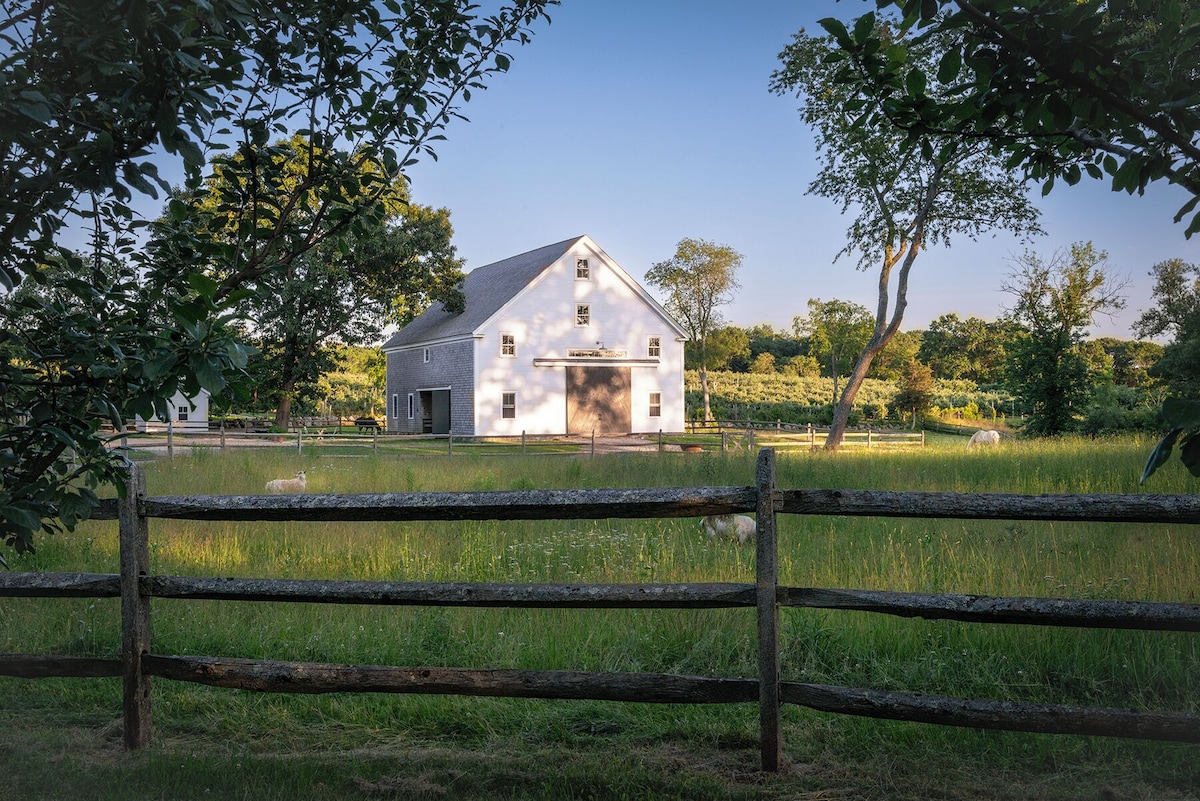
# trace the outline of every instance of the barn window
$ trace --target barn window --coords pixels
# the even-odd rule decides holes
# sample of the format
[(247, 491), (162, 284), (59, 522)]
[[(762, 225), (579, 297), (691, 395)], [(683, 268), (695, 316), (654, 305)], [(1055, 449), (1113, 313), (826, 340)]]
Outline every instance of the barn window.
[(575, 323), (576, 327), (581, 327), (590, 326), (590, 304), (583, 303), (576, 304)]
[(516, 352), (515, 335), (501, 333), (501, 355), (505, 357), (516, 357)]
[(501, 415), (502, 419), (515, 419), (516, 415), (516, 402), (517, 392), (502, 392)]
[(588, 259), (584, 258), (578, 258), (576, 261), (576, 280), (590, 280), (590, 268)]
[(415, 400), (414, 393), (408, 393), (407, 397), (408, 415), (408, 420), (413, 420), (415, 417)]
[(399, 418), (399, 394), (393, 394), (392, 397), (391, 410), (391, 414), (392, 418)]
[(177, 420), (180, 422), (187, 422), (189, 418), (189, 406), (182, 406), (177, 408)]
[(431, 359), (430, 348), (426, 347), (423, 350), (423, 363), (429, 363)]
[(648, 356), (653, 357), (661, 357), (661, 338), (658, 336), (652, 336), (648, 338)]
[(655, 418), (657, 417), (661, 417), (661, 392), (651, 392), (649, 395), (649, 417)]

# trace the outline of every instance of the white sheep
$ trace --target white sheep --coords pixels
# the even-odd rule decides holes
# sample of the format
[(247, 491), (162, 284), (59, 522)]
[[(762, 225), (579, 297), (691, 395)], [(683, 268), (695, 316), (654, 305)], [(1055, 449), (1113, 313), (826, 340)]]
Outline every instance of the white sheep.
[(978, 445), (998, 445), (1000, 441), (1000, 432), (993, 430), (979, 430), (974, 433), (967, 444), (968, 448)]
[(756, 521), (751, 516), (727, 514), (703, 517), (700, 525), (710, 538), (723, 537), (736, 540), (740, 545), (754, 540), (756, 533)]
[(266, 490), (272, 494), (279, 494), (293, 492), (303, 492), (306, 487), (306, 475), (304, 471), (300, 471), (295, 474), (296, 477), (291, 479), (277, 479), (270, 481), (266, 484)]

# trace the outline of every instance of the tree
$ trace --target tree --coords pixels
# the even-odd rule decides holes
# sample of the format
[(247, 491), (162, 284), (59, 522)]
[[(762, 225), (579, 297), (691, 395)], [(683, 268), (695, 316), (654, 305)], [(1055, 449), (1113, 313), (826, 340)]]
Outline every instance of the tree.
[(1170, 337), (1171, 341), (1165, 347), (1161, 357), (1150, 371), (1151, 375), (1164, 379), (1174, 395), (1196, 397), (1200, 392), (1200, 266), (1185, 262), (1181, 259), (1170, 259), (1152, 266), (1152, 275), (1156, 276), (1152, 292), (1156, 305), (1142, 312), (1134, 324), (1134, 331), (1141, 337)]
[(899, 381), (908, 370), (910, 364), (915, 358), (921, 347), (923, 335), (920, 331), (898, 331), (872, 363), (870, 377), (887, 381)]
[(1133, 388), (1146, 388), (1156, 383), (1156, 379), (1149, 374), (1150, 369), (1163, 357), (1164, 346), (1151, 341), (1120, 339), (1112, 337), (1099, 337), (1092, 341), (1106, 353), (1112, 362), (1112, 381), (1118, 385)]
[(698, 342), (688, 342), (685, 351), (685, 368), (699, 370), (702, 364), (714, 370), (726, 370), (743, 371), (749, 360), (750, 353), (747, 334), (744, 329), (736, 326), (723, 326), (712, 331), (707, 338), (705, 351), (703, 355)]
[(1084, 337), (1095, 316), (1123, 308), (1124, 283), (1113, 280), (1106, 263), (1107, 254), (1094, 248), (1091, 243), (1075, 243), (1067, 252), (1057, 251), (1047, 262), (1029, 250), (1016, 260), (1015, 267), (1002, 288), (1016, 300), (1007, 315), (1027, 332), (1027, 336), (1018, 343), (1012, 357), (1012, 375), (1014, 388), (1033, 413), (1025, 428), (1034, 435), (1051, 436), (1070, 431), (1090, 398), (1093, 381), (1088, 366)]
[[(835, 407), (826, 449), (840, 448), (854, 399), (873, 361), (898, 331), (906, 308), (910, 273), (921, 251), (936, 244), (948, 245), (956, 235), (976, 236), (1006, 229), (1022, 235), (1039, 233), (1036, 210), (1030, 205), (1021, 181), (982, 143), (950, 136), (923, 135), (919, 147), (908, 146), (907, 136), (892, 125), (880, 107), (887, 102), (869, 94), (874, 86), (846, 67), (845, 49), (852, 37), (836, 19), (822, 21), (834, 38), (819, 39), (799, 33), (780, 56), (783, 67), (772, 76), (772, 88), (778, 93), (796, 93), (805, 100), (800, 115), (814, 129), (821, 167), (808, 191), (840, 202), (844, 211), (855, 215), (849, 229), (846, 248), (837, 256), (859, 253), (859, 269), (879, 268), (879, 275), (873, 334), (860, 352)], [(854, 36), (882, 38), (888, 48), (910, 52), (903, 79), (923, 82), (932, 95), (953, 90), (927, 78), (933, 47), (907, 41), (890, 26), (879, 25), (872, 14), (857, 23)]]
[(900, 381), (899, 391), (892, 401), (892, 405), (897, 412), (912, 411), (912, 428), (917, 428), (920, 415), (932, 407), (934, 386), (931, 368), (915, 359), (910, 361)]
[(707, 372), (708, 366), (708, 337), (722, 323), (717, 307), (731, 301), (738, 284), (736, 274), (742, 263), (742, 255), (730, 247), (703, 240), (685, 238), (679, 242), (674, 258), (654, 264), (646, 274), (646, 282), (666, 293), (665, 308), (682, 326), (692, 342), (697, 344), (699, 351), (698, 368), (702, 391), (705, 421), (712, 420)]
[[(504, 49), (529, 39), (529, 26), (543, 18), (552, 0), (513, 0), (485, 19), (466, 0), (417, 0), (403, 4), (294, 2), (283, 6), (261, 0), (148, 3), (12, 0), (0, 12), (0, 71), (0, 285), (9, 288), (27, 280), (53, 290), (26, 295), (22, 308), (4, 303), (0, 345), (8, 356), (0, 369), (0, 536), (20, 552), (32, 548), (34, 533), (86, 517), (96, 502), (95, 486), (120, 479), (124, 457), (107, 449), (101, 427), (162, 407), (176, 388), (223, 390), (227, 373), (244, 365), (246, 352), (233, 336), (234, 305), (244, 281), (271, 275), (290, 259), (326, 243), (335, 246), (358, 232), (378, 209), (373, 192), (389, 185), (407, 164), (426, 154), (468, 95), (510, 64)], [(318, 213), (330, 220), (323, 235), (283, 243), (273, 235), (279, 220), (297, 209), (260, 204), (245, 233), (257, 243), (220, 284), (188, 266), (189, 260), (151, 263), (137, 238), (145, 223), (131, 199), (169, 189), (157, 171), (164, 160), (183, 162), (187, 191), (199, 189), (208, 148), (251, 157), (271, 140), (301, 133), (325, 154), (343, 142), (353, 157), (382, 166), (367, 190), (344, 182), (354, 173), (315, 159), (306, 180), (322, 200)], [(203, 249), (181, 225), (171, 248), (180, 256)], [(83, 230), (92, 236), (82, 257), (66, 247)], [(100, 265), (113, 266), (119, 278), (111, 281)], [(186, 214), (186, 204), (172, 204), (169, 214)]]
[(1149, 372), (1152, 376), (1164, 379), (1175, 396), (1164, 401), (1161, 416), (1169, 431), (1151, 454), (1142, 477), (1143, 482), (1168, 459), (1176, 443), (1180, 446), (1180, 458), (1192, 474), (1200, 477), (1200, 402), (1195, 399), (1200, 390), (1200, 266), (1176, 258), (1155, 264), (1151, 271), (1156, 278), (1153, 293), (1157, 306), (1143, 312), (1135, 323), (1135, 332), (1142, 337), (1170, 335), (1173, 339), (1164, 349), (1162, 357)]
[[(983, 4), (966, 0), (889, 0), (903, 15), (902, 30), (916, 32), (910, 47), (894, 47), (895, 31), (878, 27), (872, 13), (858, 19), (849, 28), (835, 19), (821, 22), (837, 39), (838, 80), (850, 80), (879, 102), (867, 109), (864, 124), (874, 127), (886, 121), (907, 133), (909, 146), (918, 147), (932, 134), (967, 142), (984, 141), (1048, 192), (1057, 178), (1074, 185), (1085, 172), (1094, 179), (1109, 175), (1113, 191), (1143, 192), (1149, 183), (1162, 180), (1184, 187), (1193, 197), (1176, 215), (1177, 222), (1190, 213), (1200, 199), (1200, 96), (1194, 90), (1200, 75), (1200, 7), (1188, 0), (1128, 0), (1123, 3), (1036, 1)], [(1184, 235), (1200, 231), (1200, 212), (1192, 217)]]
[(980, 383), (996, 383), (1002, 379), (1008, 351), (1014, 336), (1010, 323), (1004, 320), (990, 321), (974, 316), (963, 318), (952, 312), (944, 314), (932, 321), (924, 334), (917, 358), (930, 365), (936, 378), (952, 380), (964, 379)]
[[(202, 190), (174, 198), (171, 205), (187, 204), (186, 213), (173, 213), (157, 224), (153, 245), (162, 261), (174, 260), (172, 244), (183, 226), (190, 246), (186, 258), (219, 285), (238, 273), (261, 243), (254, 235), (245, 236), (265, 208), (297, 210), (278, 217), (270, 237), (279, 244), (274, 257), (278, 265), (269, 273), (238, 279), (246, 291), (235, 308), (248, 320), (260, 357), (251, 367), (275, 404), (275, 427), (288, 428), (292, 403), (304, 386), (311, 394), (321, 374), (332, 367), (332, 344), (360, 345), (380, 339), (383, 324), (390, 318), (402, 325), (437, 299), (452, 309), (461, 305), (462, 260), (455, 255), (448, 212), (412, 204), (404, 178), (393, 179), (390, 186), (375, 188), (382, 165), (336, 152), (328, 155), (297, 135), (262, 151), (244, 151), (233, 158), (220, 159)], [(314, 159), (357, 172), (339, 179), (344, 200), (359, 203), (351, 188), (375, 192), (375, 206), (352, 236), (343, 237), (335, 244), (325, 236), (337, 219), (317, 213), (324, 207), (321, 194), (309, 182)], [(321, 243), (309, 250), (288, 245), (316, 238)]]
[(833, 380), (833, 394), (831, 403), (836, 404), (838, 400), (838, 383), (840, 375), (849, 367), (872, 335), (873, 320), (867, 308), (851, 301), (810, 299), (808, 303), (809, 312), (808, 316), (796, 316), (793, 320), (793, 329), (798, 337), (807, 337), (809, 341), (809, 352), (820, 362), (826, 365)]

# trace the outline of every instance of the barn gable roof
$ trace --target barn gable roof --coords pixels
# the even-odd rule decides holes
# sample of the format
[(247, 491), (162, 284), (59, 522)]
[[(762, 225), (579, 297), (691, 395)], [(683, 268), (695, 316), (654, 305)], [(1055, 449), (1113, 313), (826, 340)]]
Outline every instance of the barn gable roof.
[(434, 304), (392, 337), (382, 346), (385, 351), (425, 342), (470, 336), (499, 310), (524, 289), (547, 268), (571, 249), (584, 236), (579, 236), (537, 249), (474, 269), (466, 274), (462, 289), (466, 301), (464, 311), (460, 314), (448, 313), (440, 302)]

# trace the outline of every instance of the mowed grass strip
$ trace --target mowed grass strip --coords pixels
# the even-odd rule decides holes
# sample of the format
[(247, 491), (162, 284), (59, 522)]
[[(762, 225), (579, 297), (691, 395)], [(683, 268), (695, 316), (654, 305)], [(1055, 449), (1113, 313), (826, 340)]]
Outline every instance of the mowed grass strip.
[[(160, 681), (154, 683), (155, 745), (145, 754), (121, 752), (119, 680), (0, 680), (0, 797), (49, 798), (901, 798), (1197, 798), (1200, 752), (1195, 746), (966, 730), (784, 710), (787, 772), (766, 778), (757, 772), (757, 710), (751, 705), (708, 707), (381, 695), (288, 696), (245, 693)], [(417, 608), (156, 600), (153, 606), (153, 644), (158, 653), (368, 664), (661, 672), (721, 676), (756, 675), (755, 621), (751, 610), (550, 610)], [(151, 520), (151, 568), (162, 574), (367, 580), (591, 583), (753, 581), (753, 549), (707, 540), (694, 520), (605, 520), (371, 524), (221, 523)], [(784, 680), (1024, 701), (1200, 711), (1200, 638), (1190, 635), (929, 622), (850, 612), (786, 609), (782, 611)], [(1200, 577), (1200, 533), (1190, 526), (946, 521), (783, 516), (780, 521), (782, 582), (799, 586), (1196, 603)], [(744, 486), (753, 483), (753, 456), (627, 454), (597, 457), (334, 457), (318, 454), (207, 451), (147, 465), (150, 494), (258, 494), (267, 480), (307, 470), (309, 492), (391, 492), (640, 486)], [(778, 486), (969, 492), (1064, 493), (1194, 492), (1198, 484), (1175, 462), (1141, 488), (1136, 482), (1151, 441), (1069, 439), (967, 451), (962, 439), (921, 449), (780, 455)], [(117, 600), (0, 599), (0, 632), (6, 652), (116, 656), (119, 637)], [(10, 560), (16, 570), (117, 572), (116, 524), (99, 521), (38, 542), (38, 553)]]

